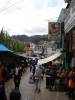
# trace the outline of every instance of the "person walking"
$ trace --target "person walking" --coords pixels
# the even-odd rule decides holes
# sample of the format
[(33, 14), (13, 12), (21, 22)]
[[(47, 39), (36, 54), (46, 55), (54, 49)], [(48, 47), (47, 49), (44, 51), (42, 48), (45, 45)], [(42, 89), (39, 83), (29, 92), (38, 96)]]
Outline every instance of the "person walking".
[(17, 88), (13, 90), (10, 94), (9, 100), (21, 100), (21, 94), (19, 90), (19, 88), (18, 90)]
[(50, 85), (50, 68), (47, 68), (45, 73), (46, 79), (46, 88), (49, 89)]
[(42, 70), (43, 66), (41, 65), (36, 65), (35, 74), (35, 85), (36, 87), (35, 92), (36, 90), (39, 94), (40, 91), (41, 85), (42, 74)]
[(38, 60), (36, 63), (36, 60), (32, 60), (32, 68), (33, 78), (34, 84), (35, 82), (35, 71)]
[(14, 79), (15, 88), (19, 88), (20, 84), (21, 77), (22, 75), (22, 68), (19, 66), (17, 66), (15, 70), (15, 74)]
[(72, 98), (74, 96), (75, 86), (75, 67), (73, 68), (72, 68), (68, 75), (68, 92), (67, 92), (69, 97)]
[(0, 63), (0, 100), (7, 100), (6, 94), (5, 91), (5, 71), (3, 66), (1, 62)]

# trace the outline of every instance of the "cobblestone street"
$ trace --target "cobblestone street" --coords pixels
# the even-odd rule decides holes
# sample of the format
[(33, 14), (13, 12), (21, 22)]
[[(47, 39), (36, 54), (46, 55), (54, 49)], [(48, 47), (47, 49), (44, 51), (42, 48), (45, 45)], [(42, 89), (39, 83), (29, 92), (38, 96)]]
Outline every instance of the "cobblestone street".
[[(45, 77), (43, 81), (42, 80), (41, 88), (41, 92), (39, 94), (35, 92), (35, 85), (34, 84), (30, 84), (29, 81), (30, 73), (29, 72), (29, 68), (26, 73), (23, 74), (21, 81), (20, 87), (20, 91), (22, 96), (22, 100), (27, 100), (26, 98), (28, 98), (28, 100), (55, 100), (60, 100), (61, 97), (61, 100), (69, 100), (65, 92), (59, 92), (55, 91), (57, 92), (53, 91), (48, 91), (50, 90), (46, 89), (45, 82)], [(6, 85), (6, 93), (8, 98), (9, 98), (9, 94), (12, 90), (14, 87), (14, 85), (13, 80), (11, 80), (7, 82)]]
[(0, 100), (75, 100), (75, 0), (0, 0)]

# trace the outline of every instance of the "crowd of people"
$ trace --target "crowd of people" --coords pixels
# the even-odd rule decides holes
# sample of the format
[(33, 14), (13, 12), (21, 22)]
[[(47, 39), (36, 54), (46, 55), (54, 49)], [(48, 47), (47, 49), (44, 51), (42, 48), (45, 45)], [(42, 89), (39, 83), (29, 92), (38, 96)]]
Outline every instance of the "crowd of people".
[(30, 79), (32, 79), (35, 85), (35, 92), (40, 93), (41, 81), (43, 79), (44, 73), (44, 67), (43, 66), (38, 64), (38, 59), (37, 58), (34, 60), (31, 59), (29, 64), (30, 70), (31, 74), (32, 73), (30, 77)]
[(37, 64), (38, 60), (32, 61), (31, 59), (30, 64), (30, 72), (34, 73), (33, 74), (32, 76), (36, 87), (35, 90), (36, 92), (37, 90), (39, 94), (40, 90), (41, 84), (41, 81), (45, 75), (46, 79), (46, 88), (50, 90), (50, 91), (54, 91), (52, 90), (57, 91), (65, 91), (69, 97), (71, 97), (75, 96), (75, 67), (68, 69), (66, 69), (62, 67), (56, 67), (56, 66), (51, 63), (53, 62), (49, 62), (49, 65), (47, 66)]
[[(48, 66), (40, 65), (38, 63), (38, 59), (33, 60), (32, 59), (28, 60), (28, 62), (27, 62), (30, 69), (31, 74), (32, 72), (31, 76), (30, 76), (33, 81), (35, 85), (35, 92), (40, 93), (41, 89), (40, 91), (41, 85), (41, 80), (43, 80), (44, 75), (46, 78), (46, 88), (50, 90), (51, 91), (55, 90), (58, 91), (63, 91), (63, 90), (67, 93), (69, 97), (73, 97), (75, 94), (74, 95), (75, 91), (75, 67), (72, 68), (67, 70), (65, 68), (61, 67), (57, 68), (56, 66), (52, 65), (52, 62), (50, 62)], [(12, 100), (21, 100), (21, 94), (19, 90), (19, 89), (21, 78), (23, 71), (23, 70), (22, 66), (21, 66), (17, 64), (14, 70), (13, 80), (14, 82), (14, 88), (12, 92), (11, 91), (9, 99)], [(3, 64), (0, 61), (0, 96), (1, 100), (7, 100), (6, 94), (5, 91), (5, 72)]]
[[(23, 66), (21, 66), (17, 64), (13, 69), (13, 71), (12, 70), (12, 68), (10, 72), (14, 72), (13, 73), (12, 76), (12, 77), (14, 84), (14, 88), (11, 92), (9, 98), (9, 100), (21, 100), (21, 94), (19, 89), (21, 78), (23, 71)], [(0, 100), (7, 100), (7, 98), (5, 90), (6, 74), (6, 71), (4, 66), (3, 65), (1, 61), (0, 63)]]
[(59, 68), (54, 67), (54, 64), (53, 66), (51, 61), (45, 72), (46, 76), (46, 88), (50, 90), (50, 91), (54, 90), (61, 91), (65, 91), (69, 97), (71, 97), (75, 96), (75, 67), (71, 68), (67, 70), (66, 69), (61, 67)]

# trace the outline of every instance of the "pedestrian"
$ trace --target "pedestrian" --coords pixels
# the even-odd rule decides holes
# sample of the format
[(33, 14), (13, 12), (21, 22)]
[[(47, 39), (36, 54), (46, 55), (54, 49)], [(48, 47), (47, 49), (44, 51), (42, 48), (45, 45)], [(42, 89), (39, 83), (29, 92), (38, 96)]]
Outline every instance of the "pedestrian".
[(43, 66), (41, 65), (36, 65), (35, 74), (35, 85), (36, 87), (35, 92), (36, 90), (39, 94), (40, 91), (41, 85), (42, 74), (42, 70)]
[(15, 70), (15, 74), (14, 79), (15, 88), (19, 88), (20, 84), (20, 82), (22, 74), (22, 68), (18, 66), (17, 66)]
[(33, 69), (32, 67), (33, 78), (34, 84), (35, 82), (35, 71), (38, 60), (36, 63), (36, 60), (32, 60), (32, 65)]
[(33, 74), (33, 80), (35, 83), (35, 66), (34, 64), (32, 72)]
[(52, 63), (51, 60), (46, 71), (46, 88), (50, 89), (51, 90), (52, 90), (53, 82), (53, 74), (54, 72), (52, 68)]
[(31, 58), (29, 62), (29, 64), (28, 62), (30, 69), (30, 73), (32, 70), (32, 62), (31, 64), (32, 60)]
[(32, 65), (28, 65), (30, 66), (30, 73), (32, 70)]
[(60, 80), (59, 89), (60, 90), (64, 91), (66, 87), (65, 88), (66, 84), (65, 86), (65, 81), (66, 77), (65, 79), (66, 75), (66, 70), (65, 69), (61, 69), (61, 72), (59, 78), (60, 76)]
[(67, 92), (69, 97), (73, 97), (74, 96), (75, 86), (75, 67), (73, 68), (72, 68), (68, 75), (68, 92)]
[(50, 78), (49, 81), (50, 79), (50, 84), (49, 89), (52, 90), (53, 90), (53, 88), (55, 84), (56, 76), (57, 76), (55, 68), (51, 68), (49, 74), (50, 74)]
[(21, 66), (19, 66), (18, 74), (21, 80), (22, 72), (23, 71)]
[(3, 66), (1, 62), (0, 63), (0, 100), (7, 100), (6, 94), (5, 91), (5, 71)]
[(42, 67), (43, 65), (42, 70), (42, 81), (45, 73), (45, 69), (43, 64)]
[(18, 88), (17, 88), (13, 90), (10, 94), (9, 100), (21, 100), (21, 94)]
[(7, 100), (7, 97), (6, 96), (4, 87), (0, 84), (0, 100)]
[(49, 89), (50, 83), (50, 79), (49, 81), (50, 77), (50, 73), (49, 75), (50, 70), (51, 69), (47, 68), (45, 73), (46, 75), (45, 74), (46, 78), (46, 88)]

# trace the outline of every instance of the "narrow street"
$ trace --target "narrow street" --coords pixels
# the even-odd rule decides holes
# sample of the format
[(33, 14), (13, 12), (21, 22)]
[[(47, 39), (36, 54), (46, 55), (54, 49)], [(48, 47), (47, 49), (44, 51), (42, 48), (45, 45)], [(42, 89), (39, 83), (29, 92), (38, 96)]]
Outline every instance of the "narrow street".
[[(18, 100), (15, 98), (20, 96), (21, 100), (74, 100), (75, 98), (75, 0), (0, 0), (0, 100), (4, 100), (2, 98), (9, 100), (12, 98), (12, 100)], [(13, 96), (10, 96), (10, 92), (11, 94)], [(44, 78), (41, 76), (44, 75)], [(19, 88), (20, 92), (18, 90)], [(23, 76), (22, 74), (23, 71)], [(33, 75), (32, 77), (30, 76)]]
[[(50, 91), (46, 89), (45, 82), (45, 77), (43, 81), (42, 80), (41, 88), (41, 92), (39, 94), (35, 92), (35, 85), (34, 84), (30, 84), (29, 81), (30, 74), (29, 69), (28, 69), (26, 73), (23, 74), (21, 81), (20, 87), (20, 91), (22, 96), (22, 100), (60, 100), (61, 97), (61, 100), (69, 100), (65, 92), (59, 92), (55, 91), (57, 92), (53, 91)], [(14, 87), (14, 85), (13, 80), (11, 80), (7, 82), (6, 85), (6, 91), (7, 97), (9, 97), (9, 93), (11, 92)], [(27, 98), (29, 99), (26, 99)]]

